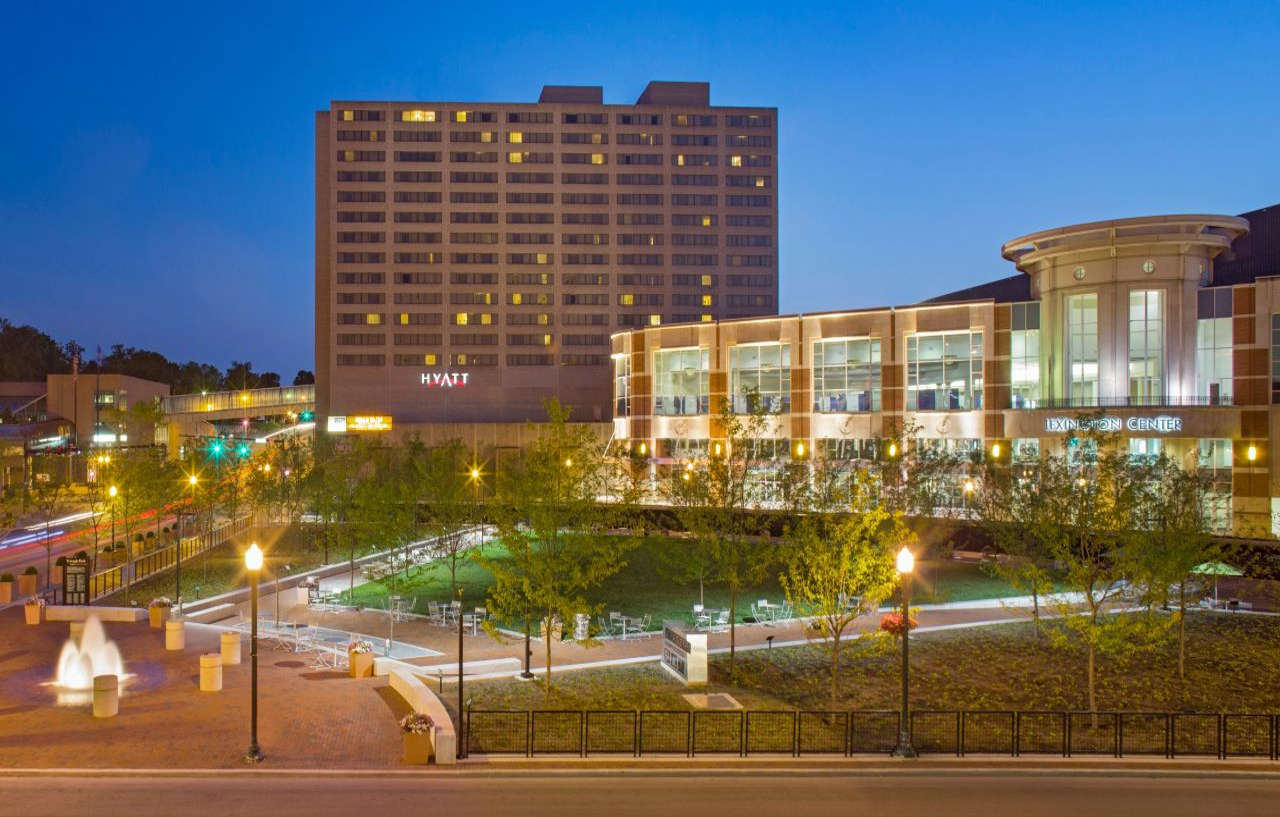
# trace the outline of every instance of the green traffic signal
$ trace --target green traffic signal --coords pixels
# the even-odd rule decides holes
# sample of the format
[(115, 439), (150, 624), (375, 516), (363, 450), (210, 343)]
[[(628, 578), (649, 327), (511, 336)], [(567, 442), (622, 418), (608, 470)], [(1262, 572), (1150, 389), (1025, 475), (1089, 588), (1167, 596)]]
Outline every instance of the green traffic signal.
[(302, 422), (309, 422), (314, 420), (314, 412), (310, 410), (304, 410), (299, 415), (299, 420)]
[(250, 452), (250, 448), (248, 444), (243, 443), (239, 445), (237, 451), (238, 455), (243, 458), (248, 456)]

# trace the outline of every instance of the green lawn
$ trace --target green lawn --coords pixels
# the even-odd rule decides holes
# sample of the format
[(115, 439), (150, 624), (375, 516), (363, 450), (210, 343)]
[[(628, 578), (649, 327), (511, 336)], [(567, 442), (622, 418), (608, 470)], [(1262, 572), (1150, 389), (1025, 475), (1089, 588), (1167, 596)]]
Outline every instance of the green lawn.
[[(588, 594), (588, 600), (606, 612), (616, 611), (629, 616), (651, 615), (654, 627), (665, 619), (689, 620), (693, 605), (700, 602), (697, 582), (675, 583), (664, 577), (658, 568), (660, 549), (685, 545), (682, 539), (650, 536), (626, 554), (626, 566)], [(980, 565), (946, 561), (921, 561), (913, 588), (913, 602), (925, 603), (1005, 597), (1019, 593)], [(415, 611), (425, 613), (428, 601), (449, 600), (449, 575), (443, 565), (434, 568), (411, 570), (407, 579), (401, 574), (394, 584), (394, 591), (407, 599), (416, 599)], [(761, 598), (776, 604), (785, 600), (778, 578), (780, 569), (774, 569), (759, 583), (742, 589), (737, 600), (738, 620), (751, 615), (751, 605)], [(459, 569), (459, 583), (464, 593), (464, 607), (481, 605), (493, 580), (488, 571), (467, 559)], [(355, 586), (354, 603), (376, 607), (381, 606), (389, 591), (389, 582), (372, 582)], [(706, 585), (701, 602), (710, 609), (728, 609), (729, 591), (721, 585)], [(506, 550), (496, 541), (483, 546), (484, 553), (501, 559)]]

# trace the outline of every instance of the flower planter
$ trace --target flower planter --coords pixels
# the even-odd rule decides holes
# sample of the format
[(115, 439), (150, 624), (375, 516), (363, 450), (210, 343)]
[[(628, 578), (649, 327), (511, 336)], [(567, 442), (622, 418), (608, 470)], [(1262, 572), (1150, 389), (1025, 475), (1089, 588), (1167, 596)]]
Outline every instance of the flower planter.
[(39, 577), (38, 574), (27, 574), (25, 573), (18, 576), (18, 596), (30, 596), (35, 594), (38, 590)]
[(24, 611), (26, 624), (31, 625), (37, 625), (41, 623), (42, 614), (43, 610), (43, 606), (38, 604), (24, 604)]
[(6, 581), (4, 582), (0, 582), (0, 604), (8, 604), (12, 602), (13, 598), (13, 591), (14, 583), (10, 581)]
[(431, 755), (431, 749), (430, 740), (428, 734), (403, 733), (403, 763), (413, 765), (424, 765), (429, 762)]
[(149, 623), (151, 628), (155, 629), (159, 629), (163, 628), (168, 617), (170, 607), (150, 606), (148, 609)]
[(349, 670), (351, 678), (357, 678), (372, 677), (373, 673), (373, 665), (374, 657), (373, 653), (361, 653), (349, 652)]

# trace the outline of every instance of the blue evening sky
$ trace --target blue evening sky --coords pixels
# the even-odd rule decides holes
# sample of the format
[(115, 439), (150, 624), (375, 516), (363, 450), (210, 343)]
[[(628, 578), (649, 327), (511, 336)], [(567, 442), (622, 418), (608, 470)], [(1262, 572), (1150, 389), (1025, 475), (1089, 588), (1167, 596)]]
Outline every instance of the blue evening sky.
[(208, 4), (26, 3), (9, 8), (0, 38), (0, 315), (88, 345), (122, 343), (225, 365), (238, 358), (287, 375), (312, 365), (313, 283), (313, 112), (334, 99), (535, 100), (542, 84), (603, 84), (608, 102), (632, 102), (649, 79), (711, 81), (713, 103), (773, 105), (780, 109), (781, 311), (789, 312), (904, 303), (1014, 273), (999, 256), (1000, 243), (1018, 234), (1079, 221), (1167, 212), (1238, 213), (1280, 201), (1280, 3), (1270, 2), (941, 3), (797, 3), (738, 0), (732, 3), (318, 3)]

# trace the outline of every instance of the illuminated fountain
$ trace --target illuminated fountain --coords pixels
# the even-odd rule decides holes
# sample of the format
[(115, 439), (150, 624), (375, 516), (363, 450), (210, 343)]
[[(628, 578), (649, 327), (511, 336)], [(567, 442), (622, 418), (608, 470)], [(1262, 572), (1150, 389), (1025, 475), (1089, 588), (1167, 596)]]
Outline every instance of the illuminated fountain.
[(123, 684), (125, 678), (122, 658), (116, 644), (108, 639), (97, 615), (90, 615), (86, 620), (78, 643), (71, 637), (65, 642), (58, 657), (56, 673), (53, 685), (58, 690), (58, 704), (80, 704), (89, 702), (92, 696), (94, 676), (115, 674)]

